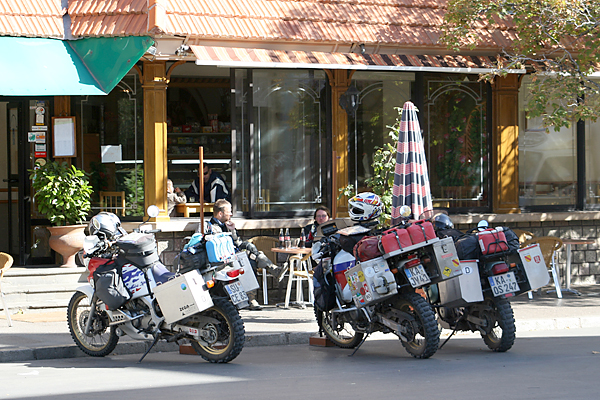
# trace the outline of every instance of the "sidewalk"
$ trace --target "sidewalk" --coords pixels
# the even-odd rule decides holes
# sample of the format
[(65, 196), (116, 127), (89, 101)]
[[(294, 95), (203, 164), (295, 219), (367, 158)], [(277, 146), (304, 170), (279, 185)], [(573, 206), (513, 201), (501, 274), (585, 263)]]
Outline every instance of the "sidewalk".
[[(13, 326), (9, 328), (4, 311), (0, 315), (0, 362), (23, 361), (60, 358), (81, 357), (85, 356), (75, 345), (70, 335), (66, 321), (66, 312), (42, 312), (11, 315)], [(534, 299), (530, 301), (525, 294), (515, 298), (512, 302), (518, 332), (559, 329), (598, 328), (600, 334), (600, 285), (576, 286), (583, 296), (567, 293), (563, 293), (563, 299), (557, 299), (555, 294), (535, 294)], [(303, 309), (295, 308), (285, 309), (269, 306), (259, 311), (241, 311), (246, 331), (246, 346), (260, 346), (302, 344), (308, 344), (308, 338), (318, 331), (312, 307)], [(123, 337), (114, 352), (118, 354), (141, 354), (146, 350), (147, 342), (133, 341)], [(178, 351), (178, 345), (171, 343), (159, 342), (152, 351)], [(442, 332), (443, 337), (448, 332)]]

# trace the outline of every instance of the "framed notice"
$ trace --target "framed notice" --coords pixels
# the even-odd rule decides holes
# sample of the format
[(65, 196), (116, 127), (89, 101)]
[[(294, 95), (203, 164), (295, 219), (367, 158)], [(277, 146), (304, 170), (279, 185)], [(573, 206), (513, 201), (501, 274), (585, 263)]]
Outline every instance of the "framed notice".
[(75, 117), (52, 117), (53, 137), (53, 157), (76, 157), (75, 126)]

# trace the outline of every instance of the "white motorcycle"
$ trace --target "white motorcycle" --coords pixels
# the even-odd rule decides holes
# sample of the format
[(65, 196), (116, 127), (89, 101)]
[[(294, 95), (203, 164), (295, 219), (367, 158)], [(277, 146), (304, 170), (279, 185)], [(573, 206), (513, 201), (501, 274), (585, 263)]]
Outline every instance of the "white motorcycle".
[[(191, 268), (185, 273), (171, 273), (159, 262), (154, 231), (127, 233), (121, 228), (120, 221), (116, 215), (104, 212), (92, 217), (89, 228), (91, 235), (86, 237), (84, 247), (85, 258), (89, 258), (89, 284), (79, 287), (68, 304), (68, 326), (75, 343), (87, 355), (101, 357), (108, 355), (114, 350), (120, 337), (125, 335), (138, 340), (152, 340), (152, 344), (141, 358), (140, 363), (159, 339), (174, 342), (187, 339), (199, 355), (209, 362), (224, 363), (233, 360), (240, 354), (245, 342), (245, 329), (237, 309), (249, 306), (246, 292), (259, 287), (245, 252), (234, 254), (230, 238), (223, 235), (216, 237), (203, 236), (195, 245), (186, 247), (184, 252), (192, 255), (189, 259), (198, 260), (193, 254), (207, 253), (206, 261)], [(156, 217), (159, 211), (157, 206), (149, 206), (148, 217)]]

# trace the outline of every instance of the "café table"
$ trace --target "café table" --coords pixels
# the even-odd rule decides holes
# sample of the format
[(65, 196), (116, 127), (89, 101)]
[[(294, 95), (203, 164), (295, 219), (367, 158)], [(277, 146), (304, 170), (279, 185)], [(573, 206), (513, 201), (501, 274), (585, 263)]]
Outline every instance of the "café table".
[[(201, 203), (181, 203), (176, 205), (176, 210), (178, 213), (182, 213), (184, 217), (189, 217), (191, 213), (200, 213), (202, 209)], [(203, 213), (212, 213), (214, 203), (203, 203)]]
[(579, 296), (582, 294), (578, 291), (571, 288), (571, 268), (572, 256), (571, 249), (572, 245), (591, 244), (597, 242), (593, 239), (563, 239), (562, 241), (566, 248), (566, 275), (565, 279), (566, 283), (566, 287), (560, 291), (564, 292), (565, 291), (573, 293)]
[[(312, 252), (311, 248), (292, 247), (284, 248), (275, 247), (270, 250), (276, 253), (281, 253), (289, 255), (284, 265), (288, 265), (289, 270), (287, 290), (286, 291), (286, 301), (283, 303), (278, 303), (276, 307), (281, 307), (288, 308), (290, 304), (304, 308), (308, 305), (313, 303), (303, 301), (302, 286), (302, 280), (306, 278), (309, 288), (309, 297), (312, 298), (310, 291), (312, 290), (312, 279), (309, 272), (311, 270), (310, 265), (310, 259), (306, 259)], [(290, 303), (289, 300), (293, 280), (296, 280), (296, 301)]]

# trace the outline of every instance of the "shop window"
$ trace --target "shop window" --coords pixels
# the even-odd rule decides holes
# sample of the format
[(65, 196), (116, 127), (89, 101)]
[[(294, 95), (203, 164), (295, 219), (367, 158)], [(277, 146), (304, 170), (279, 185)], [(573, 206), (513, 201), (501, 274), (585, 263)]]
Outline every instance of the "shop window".
[[(519, 136), (519, 205), (524, 208), (533, 210), (551, 207), (571, 207), (575, 204), (577, 192), (576, 167), (576, 123), (569, 128), (562, 128), (557, 132), (552, 128), (547, 132), (543, 127), (541, 117), (528, 119), (525, 110), (529, 97), (529, 77), (525, 77), (520, 89), (519, 98), (520, 103)], [(597, 201), (595, 197), (591, 195), (592, 191), (596, 193), (593, 183), (598, 179), (593, 160), (588, 160), (588, 169), (590, 173), (590, 179), (588, 187), (591, 201)]]
[(414, 80), (414, 73), (391, 73), (359, 71), (354, 74), (352, 82), (359, 91), (358, 100), (359, 106), (354, 116), (348, 116), (348, 159), (349, 181), (358, 192), (370, 190), (366, 185), (365, 180), (373, 176), (373, 154), (386, 143), (390, 143), (389, 127), (393, 126), (399, 114), (396, 108), (402, 107), (405, 102), (411, 99), (411, 92)]
[(467, 76), (453, 75), (451, 79), (443, 80), (436, 78), (426, 79), (426, 97), (425, 101), (423, 134), (426, 149), (434, 207), (475, 209), (488, 207), (488, 146), (486, 128), (486, 86)]
[[(128, 74), (107, 96), (72, 96), (72, 109), (76, 114), (79, 124), (78, 129), (80, 162), (86, 172), (90, 173), (90, 182), (94, 189), (92, 200), (92, 212), (96, 213), (103, 209), (100, 197), (100, 191), (109, 191), (124, 192), (126, 200), (125, 216), (144, 216), (143, 142), (143, 111), (142, 92), (137, 75)], [(120, 216), (123, 210), (116, 210)]]
[(230, 101), (231, 103), (230, 77), (177, 77), (170, 81), (167, 91), (167, 152), (169, 177), (173, 182), (174, 186), (186, 190), (198, 175), (199, 163), (199, 146), (203, 147), (204, 160), (212, 170), (217, 171), (225, 180), (227, 185), (232, 189), (232, 172), (231, 163), (232, 155)]
[(291, 215), (311, 213), (318, 204), (326, 204), (327, 178), (325, 123), (325, 75), (322, 71), (302, 70), (249, 70), (236, 70), (235, 103), (236, 137), (237, 211), (254, 215), (265, 213), (275, 216)]

